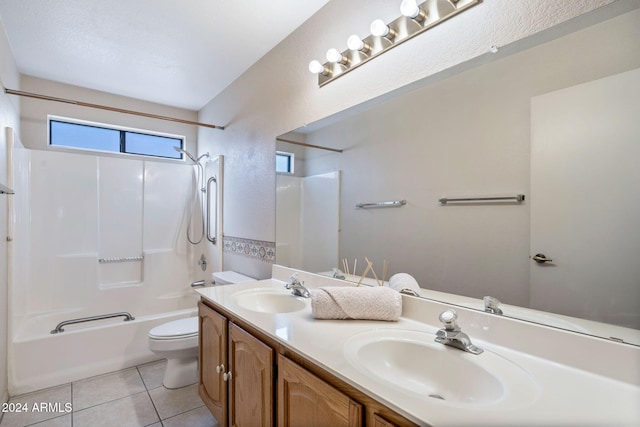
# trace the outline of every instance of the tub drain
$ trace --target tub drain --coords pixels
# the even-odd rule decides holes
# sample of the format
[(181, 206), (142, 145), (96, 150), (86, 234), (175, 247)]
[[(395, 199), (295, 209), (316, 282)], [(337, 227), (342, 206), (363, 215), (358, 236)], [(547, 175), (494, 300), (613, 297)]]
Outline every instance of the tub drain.
[(442, 396), (438, 394), (429, 394), (428, 396), (432, 398), (441, 400), (445, 400), (446, 399)]

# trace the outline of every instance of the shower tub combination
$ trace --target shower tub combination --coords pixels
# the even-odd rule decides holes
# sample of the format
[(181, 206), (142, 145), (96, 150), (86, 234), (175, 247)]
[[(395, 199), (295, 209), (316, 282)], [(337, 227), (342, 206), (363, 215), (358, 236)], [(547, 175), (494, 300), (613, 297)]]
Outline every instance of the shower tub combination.
[[(116, 158), (74, 153), (24, 149), (11, 133), (12, 162), (11, 175), (15, 191), (10, 209), (8, 253), (9, 259), (9, 392), (12, 396), (160, 359), (148, 349), (148, 331), (165, 322), (196, 315), (198, 295), (189, 285), (195, 278), (197, 262), (204, 248), (188, 243), (186, 234), (195, 179), (194, 169), (190, 163), (160, 162), (134, 158)], [(129, 312), (136, 319), (127, 321), (120, 317), (68, 325), (59, 333), (50, 333), (60, 322), (118, 312)]]
[(83, 317), (75, 313), (58, 313), (24, 318), (16, 330), (10, 355), (10, 395), (17, 395), (129, 367), (160, 359), (149, 350), (147, 334), (152, 328), (166, 322), (197, 315), (196, 305), (199, 295), (194, 291), (188, 290), (181, 294), (161, 297), (148, 303), (158, 312), (154, 314), (137, 315), (133, 312), (134, 320), (124, 321), (121, 317), (63, 326), (64, 332), (52, 334), (51, 330), (60, 322), (74, 318)]

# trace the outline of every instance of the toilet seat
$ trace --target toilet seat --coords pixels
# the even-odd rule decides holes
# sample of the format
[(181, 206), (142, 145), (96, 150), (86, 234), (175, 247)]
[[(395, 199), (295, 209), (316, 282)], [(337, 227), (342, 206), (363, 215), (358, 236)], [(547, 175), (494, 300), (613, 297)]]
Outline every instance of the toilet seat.
[(198, 337), (198, 326), (199, 328), (198, 316), (175, 320), (155, 327), (150, 330), (148, 335), (150, 339), (161, 340), (173, 340), (194, 337)]

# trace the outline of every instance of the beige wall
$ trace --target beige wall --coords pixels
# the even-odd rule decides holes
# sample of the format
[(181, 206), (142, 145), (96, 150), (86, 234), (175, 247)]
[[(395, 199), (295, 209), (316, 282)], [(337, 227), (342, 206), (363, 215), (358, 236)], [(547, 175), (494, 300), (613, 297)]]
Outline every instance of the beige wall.
[[(21, 99), (21, 138), (25, 147), (35, 149), (47, 149), (47, 115), (53, 115), (113, 125), (186, 136), (187, 140), (186, 146), (189, 151), (195, 152), (197, 144), (197, 130), (195, 126), (103, 110), (78, 106), (71, 104), (39, 100), (25, 97)], [(197, 120), (197, 112), (153, 103), (120, 96), (28, 76), (21, 76), (21, 90), (41, 94), (130, 110), (194, 121)]]
[[(366, 36), (371, 21), (377, 17), (389, 22), (399, 15), (398, 2), (385, 0), (333, 0), (307, 21), (200, 111), (200, 120), (227, 126), (224, 131), (199, 129), (200, 150), (225, 155), (225, 235), (268, 241), (275, 241), (275, 184), (274, 161), (275, 137), (306, 124), (321, 119), (434, 75), (446, 76), (445, 70), (485, 54), (492, 45), (503, 46), (610, 3), (616, 3), (609, 0), (595, 0), (576, 2), (560, 2), (556, 0), (523, 1), (501, 0), (487, 1), (409, 41), (322, 88), (317, 87), (317, 77), (306, 71), (309, 60), (322, 58), (329, 47), (345, 49), (347, 37), (353, 33)], [(270, 277), (271, 264), (230, 255), (225, 257), (225, 268), (232, 269), (257, 277)], [(631, 2), (616, 2), (623, 6)]]
[[(7, 253), (7, 198), (13, 196), (0, 195), (0, 402), (4, 402), (8, 399), (7, 388), (8, 368), (7, 359), (8, 337), (8, 296)], [(8, 97), (3, 90), (0, 94), (0, 182), (6, 184), (7, 180), (6, 137), (5, 127), (11, 127), (17, 131), (19, 127), (19, 101), (13, 97)], [(0, 81), (4, 87), (19, 88), (19, 74), (7, 40), (2, 22), (0, 20)]]

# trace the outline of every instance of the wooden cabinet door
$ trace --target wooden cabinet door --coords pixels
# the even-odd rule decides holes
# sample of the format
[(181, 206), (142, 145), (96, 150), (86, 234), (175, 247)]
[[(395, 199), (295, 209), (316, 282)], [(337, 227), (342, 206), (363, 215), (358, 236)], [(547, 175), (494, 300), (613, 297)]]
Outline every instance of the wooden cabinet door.
[(323, 427), (327, 426), (336, 427), (361, 427), (363, 423), (363, 410), (362, 406), (337, 389), (333, 387), (284, 356), (278, 355), (278, 427), (295, 427), (299, 426), (312, 427)]
[(273, 406), (274, 384), (274, 350), (236, 325), (232, 323), (229, 326), (229, 355), (231, 376), (229, 382), (230, 405), (229, 410), (229, 425), (236, 427), (270, 427), (274, 424)]
[(199, 394), (206, 406), (222, 427), (227, 426), (227, 405), (228, 401), (227, 382), (223, 381), (223, 373), (228, 371), (227, 362), (227, 319), (199, 301), (198, 305), (199, 311)]
[(377, 414), (373, 414), (373, 427), (398, 427), (396, 424), (392, 423), (384, 418)]

